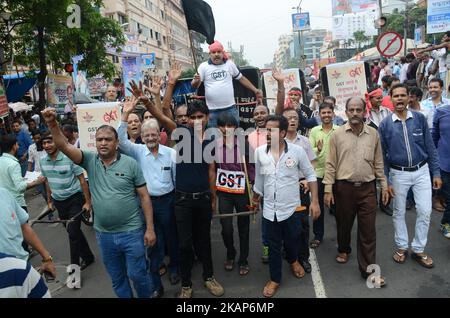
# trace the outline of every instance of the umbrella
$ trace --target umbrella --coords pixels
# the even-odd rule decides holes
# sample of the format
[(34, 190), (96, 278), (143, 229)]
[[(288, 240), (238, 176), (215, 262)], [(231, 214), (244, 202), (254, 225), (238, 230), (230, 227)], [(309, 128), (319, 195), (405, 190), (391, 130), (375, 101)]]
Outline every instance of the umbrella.
[(15, 103), (10, 103), (8, 104), (9, 108), (10, 108), (16, 113), (20, 111), (31, 111), (33, 107), (33, 105), (29, 105), (25, 103), (21, 102), (17, 102)]

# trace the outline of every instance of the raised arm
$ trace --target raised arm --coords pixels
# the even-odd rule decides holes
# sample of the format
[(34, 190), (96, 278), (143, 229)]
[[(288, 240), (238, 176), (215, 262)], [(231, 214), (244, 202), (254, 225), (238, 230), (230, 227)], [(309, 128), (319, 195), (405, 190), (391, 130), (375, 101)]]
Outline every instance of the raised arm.
[(277, 70), (273, 68), (272, 74), (273, 78), (277, 81), (278, 90), (277, 88), (277, 102), (276, 106), (275, 113), (281, 115), (284, 109), (285, 97), (285, 89), (284, 82), (285, 78), (283, 74)]
[(162, 110), (164, 114), (165, 115), (171, 119), (173, 119), (173, 115), (171, 109), (171, 103), (173, 95), (174, 90), (177, 82), (181, 76), (182, 72), (181, 69), (181, 65), (178, 61), (173, 61), (171, 65), (171, 68), (169, 72), (169, 79), (167, 84), (167, 88), (164, 96), (162, 106)]
[[(148, 97), (143, 94), (142, 88), (142, 84), (143, 83), (139, 82), (139, 87), (134, 81), (130, 82), (131, 90), (129, 89), (130, 92), (143, 103), (149, 112), (157, 119), (160, 124), (170, 132), (176, 129), (176, 123), (162, 113), (161, 109), (157, 107), (150, 101)], [(150, 89), (152, 89), (153, 85), (157, 85), (155, 82)], [(160, 98), (159, 95), (155, 98), (157, 99)]]
[(122, 151), (127, 155), (131, 156), (136, 160), (136, 154), (139, 149), (139, 145), (134, 144), (128, 140), (127, 131), (128, 126), (127, 122), (130, 114), (135, 108), (139, 100), (133, 95), (132, 98), (125, 101), (123, 105), (121, 122), (118, 128), (119, 146)]
[(46, 108), (41, 112), (44, 119), (52, 135), (55, 144), (57, 148), (61, 151), (70, 159), (76, 164), (80, 164), (83, 158), (82, 151), (69, 143), (63, 134), (56, 120), (56, 110), (53, 108)]

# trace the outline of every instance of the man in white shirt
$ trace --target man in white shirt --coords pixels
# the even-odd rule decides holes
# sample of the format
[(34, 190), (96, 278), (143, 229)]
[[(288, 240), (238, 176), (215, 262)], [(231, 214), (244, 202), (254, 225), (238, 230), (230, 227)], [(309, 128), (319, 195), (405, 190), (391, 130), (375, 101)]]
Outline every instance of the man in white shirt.
[(198, 88), (203, 81), (205, 85), (205, 93), (206, 103), (210, 111), (208, 127), (217, 127), (217, 118), (223, 113), (230, 113), (239, 123), (239, 114), (235, 104), (233, 84), (233, 79), (237, 80), (245, 87), (254, 93), (257, 99), (262, 99), (262, 91), (258, 89), (244, 76), (241, 73), (235, 64), (230, 60), (224, 50), (223, 46), (220, 42), (216, 41), (209, 46), (209, 60), (203, 63), (199, 66), (198, 71), (191, 83), (193, 88)]
[(255, 155), (256, 166), (254, 190), (252, 205), (258, 206), (260, 199), (264, 198), (263, 215), (263, 221), (266, 225), (269, 248), (270, 281), (264, 286), (263, 294), (266, 298), (274, 296), (281, 282), (282, 263), (281, 254), (281, 248), (283, 241), (286, 251), (286, 259), (290, 263), (292, 272), (296, 278), (304, 277), (304, 271), (297, 259), (298, 250), (300, 239), (301, 215), (295, 212), (301, 204), (300, 195), (299, 176), (301, 172), (308, 183), (312, 198), (310, 206), (310, 212), (314, 220), (321, 214), (318, 202), (318, 194), (317, 181), (314, 170), (303, 148), (285, 141), (288, 126), (288, 122), (285, 117), (277, 115), (270, 115), (267, 120), (266, 126), (267, 132), (267, 144), (257, 148)]

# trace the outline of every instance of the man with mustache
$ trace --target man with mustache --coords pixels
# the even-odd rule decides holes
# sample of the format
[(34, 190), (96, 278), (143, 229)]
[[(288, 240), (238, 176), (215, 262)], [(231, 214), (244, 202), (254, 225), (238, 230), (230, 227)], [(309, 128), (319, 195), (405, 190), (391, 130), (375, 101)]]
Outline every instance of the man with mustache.
[[(156, 236), (154, 231), (152, 206), (143, 174), (137, 162), (133, 159), (118, 152), (119, 143), (117, 131), (111, 126), (105, 125), (98, 127), (95, 136), (97, 154), (89, 151), (83, 151), (68, 143), (61, 131), (56, 120), (56, 111), (52, 108), (46, 108), (42, 113), (57, 148), (76, 164), (80, 165), (87, 171), (89, 178), (89, 185), (92, 198), (92, 205), (95, 212), (94, 227), (104, 264), (111, 278), (113, 288), (117, 296), (121, 298), (133, 298), (133, 291), (130, 283), (130, 279), (139, 298), (147, 298), (151, 297), (151, 278), (147, 270), (147, 266), (145, 245), (153, 246), (156, 241)], [(145, 223), (141, 215), (145, 216)]]
[[(369, 265), (376, 264), (376, 230), (375, 226), (376, 216), (376, 192), (375, 181), (378, 180), (381, 184), (383, 204), (387, 203), (389, 198), (387, 190), (387, 185), (383, 170), (383, 162), (381, 146), (377, 131), (363, 122), (366, 111), (366, 105), (364, 99), (357, 97), (352, 97), (346, 101), (346, 114), (349, 120), (345, 125), (338, 128), (333, 134), (330, 139), (329, 151), (326, 163), (323, 184), (325, 184), (325, 191), (324, 202), (329, 207), (336, 202), (336, 216), (338, 251), (336, 261), (341, 264), (347, 263), (351, 249), (351, 230), (356, 216), (358, 220), (357, 241), (357, 254), (359, 269), (362, 277), (366, 279), (371, 272)], [(386, 280), (382, 277), (371, 276), (371, 283), (378, 287), (383, 287)]]
[[(400, 264), (404, 263), (408, 254), (409, 244), (407, 227), (405, 221), (406, 199), (409, 188), (413, 191), (417, 215), (414, 238), (411, 244), (411, 257), (424, 267), (429, 268), (434, 267), (433, 260), (424, 251), (426, 245), (432, 207), (432, 188), (439, 189), (442, 183), (437, 152), (431, 136), (425, 116), (419, 112), (413, 112), (407, 109), (408, 99), (408, 87), (403, 84), (398, 84), (393, 86), (390, 93), (395, 109), (393, 113), (382, 121), (378, 131), (380, 136), (385, 164), (385, 174), (389, 181), (389, 194), (394, 198), (393, 205), (394, 209), (393, 218), (395, 233), (395, 243), (397, 248), (393, 255), (394, 261)], [(433, 177), (433, 183), (430, 179), (430, 170)]]
[[(153, 207), (155, 230), (157, 237), (157, 242), (155, 246), (148, 251), (151, 261), (151, 269), (154, 287), (152, 298), (160, 298), (164, 294), (164, 290), (159, 273), (159, 265), (163, 262), (165, 253), (165, 247), (166, 245), (170, 258), (170, 263), (169, 267), (170, 275), (170, 282), (176, 285), (179, 281), (177, 261), (177, 243), (175, 217), (174, 213), (175, 195), (174, 191), (175, 185), (175, 150), (160, 144), (160, 130), (158, 122), (153, 118), (144, 122), (140, 128), (140, 136), (143, 144), (132, 143), (127, 137), (127, 132), (129, 120), (129, 116), (134, 110), (136, 104), (134, 95), (133, 99), (125, 102), (122, 117), (122, 121), (118, 128), (119, 142), (120, 150), (125, 154), (130, 156), (136, 160), (140, 165), (147, 183), (147, 189), (151, 198)], [(156, 104), (160, 103), (159, 95), (155, 98)], [(157, 91), (159, 94), (159, 85)]]

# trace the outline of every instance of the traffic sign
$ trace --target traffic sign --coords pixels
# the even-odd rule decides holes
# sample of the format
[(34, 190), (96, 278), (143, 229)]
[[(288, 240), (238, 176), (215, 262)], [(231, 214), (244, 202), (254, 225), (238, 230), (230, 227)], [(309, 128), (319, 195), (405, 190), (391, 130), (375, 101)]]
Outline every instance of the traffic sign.
[(392, 57), (396, 55), (402, 50), (403, 44), (403, 40), (400, 34), (396, 33), (397, 32), (388, 31), (379, 36), (377, 40), (377, 48), (381, 55), (385, 57)]

